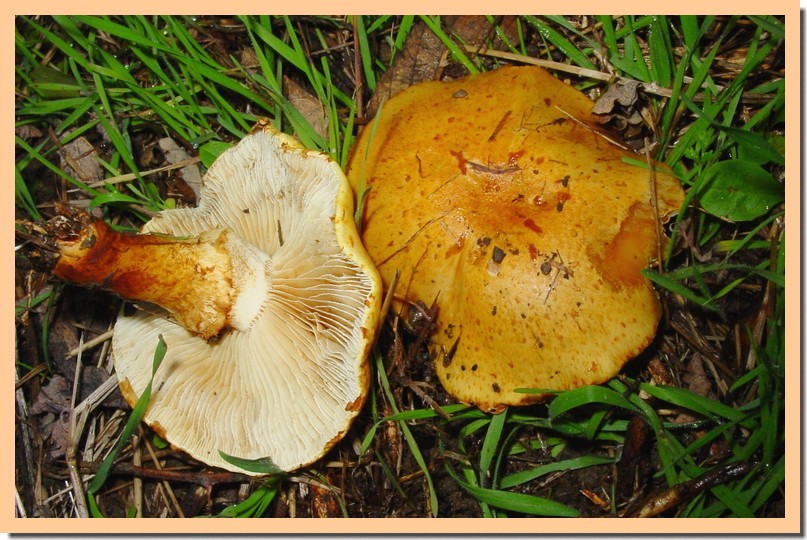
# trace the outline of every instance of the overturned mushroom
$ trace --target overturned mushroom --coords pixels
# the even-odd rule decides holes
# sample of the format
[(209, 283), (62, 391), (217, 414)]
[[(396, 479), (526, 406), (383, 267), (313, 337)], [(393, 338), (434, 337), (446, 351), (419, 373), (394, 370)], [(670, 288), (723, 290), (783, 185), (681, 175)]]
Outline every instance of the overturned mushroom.
[(353, 195), (339, 166), (324, 154), (305, 150), (292, 138), (263, 123), (236, 146), (223, 154), (207, 172), (198, 208), (164, 211), (144, 226), (141, 235), (122, 234), (84, 216), (57, 218), (49, 224), (58, 253), (53, 273), (71, 281), (102, 286), (139, 303), (143, 309), (117, 319), (113, 341), (114, 362), (124, 396), (133, 405), (150, 380), (154, 348), (161, 334), (169, 349), (155, 377), (145, 421), (172, 444), (207, 464), (249, 473), (225, 460), (220, 453), (246, 460), (260, 460), (286, 472), (316, 461), (343, 436), (365, 400), (370, 373), (366, 358), (374, 337), (379, 311), (380, 279), (361, 245), (352, 219)]
[(654, 199), (649, 170), (622, 161), (632, 156), (593, 129), (590, 99), (537, 67), (510, 67), (452, 82), (429, 82), (407, 89), (385, 104), (375, 126), (362, 132), (351, 160), (347, 176), (363, 203), (362, 240), (387, 285), (399, 270), (396, 298), (400, 301), (437, 301), (439, 311), (433, 342), (437, 373), (447, 391), (458, 399), (491, 411), (542, 399), (541, 395), (517, 392), (521, 387), (560, 390), (606, 381), (652, 342), (660, 316), (659, 301), (650, 282), (640, 272), (655, 257), (658, 238), (654, 207), (662, 221), (681, 206), (684, 194), (675, 177), (656, 171)]

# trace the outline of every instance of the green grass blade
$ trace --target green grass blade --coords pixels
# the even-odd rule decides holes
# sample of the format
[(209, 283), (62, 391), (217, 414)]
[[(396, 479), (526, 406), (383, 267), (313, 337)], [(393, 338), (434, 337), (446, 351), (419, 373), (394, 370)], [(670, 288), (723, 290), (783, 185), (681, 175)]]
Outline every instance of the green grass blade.
[(641, 383), (639, 388), (656, 398), (671, 404), (684, 408), (708, 418), (718, 421), (727, 420), (740, 423), (746, 427), (753, 427), (746, 424), (747, 415), (735, 408), (731, 407), (681, 388), (653, 385), (645, 383)]
[(524, 19), (537, 30), (544, 40), (559, 50), (575, 65), (588, 69), (596, 69), (596, 66), (589, 60), (587, 56), (576, 47), (567, 39), (552, 27), (546, 24), (537, 17), (529, 15), (525, 15)]
[(373, 59), (368, 38), (368, 33), (365, 24), (365, 16), (356, 15), (354, 18), (356, 29), (355, 33), (358, 39), (359, 47), (361, 54), (361, 58), (365, 83), (370, 92), (374, 91), (376, 87), (376, 83), (375, 72), (373, 68)]
[(439, 16), (421, 16), (420, 18), (439, 39), (449, 51), (454, 59), (461, 63), (471, 74), (478, 74), (480, 70), (468, 57), (463, 49), (443, 30)]
[(612, 464), (614, 463), (614, 458), (608, 457), (602, 457), (591, 455), (588, 455), (540, 465), (533, 468), (508, 475), (501, 479), (499, 488), (506, 489), (521, 485), (552, 473), (558, 472), (575, 470), (594, 466)]
[(479, 469), (479, 480), (480, 486), (485, 487), (490, 485), (490, 480), (493, 475), (491, 465), (500, 449), (502, 440), (502, 433), (507, 420), (507, 410), (492, 416), (485, 436), (480, 454)]
[(253, 518), (262, 517), (269, 505), (277, 494), (280, 484), (279, 477), (270, 477), (262, 482), (250, 495), (247, 499), (235, 505), (230, 506), (222, 510), (216, 517), (225, 518)]
[[(404, 436), (413, 458), (422, 471), (426, 480), (428, 486), (430, 506), (431, 512), (434, 517), (438, 516), (439, 508), (438, 501), (432, 478), (425, 460), (409, 427), (405, 422), (397, 422)], [(379, 354), (375, 354), (376, 372), (389, 403), (394, 412), (398, 413), (396, 403), (386, 375), (383, 363), (383, 357)]]
[(37, 208), (33, 198), (24, 179), (21, 174), (19, 167), (15, 163), (15, 203), (26, 211), (30, 219), (35, 221), (43, 219)]
[(672, 48), (669, 26), (666, 16), (654, 16), (649, 31), (649, 36), (648, 40), (650, 61), (650, 70), (651, 80), (663, 87), (669, 87), (672, 81), (672, 73), (674, 68), (675, 62), (674, 54)]
[(120, 437), (111, 451), (102, 463), (88, 488), (88, 493), (92, 499), (106, 481), (115, 460), (141, 422), (149, 403), (154, 375), (162, 362), (167, 351), (167, 346), (161, 334), (153, 358), (151, 377), (146, 387), (136, 403)]
[(57, 167), (47, 159), (36, 149), (27, 144), (24, 140), (18, 137), (15, 137), (15, 144), (52, 172), (64, 179), (78, 188), (94, 196), (98, 195), (100, 192), (87, 186), (87, 185), (67, 174)]
[(500, 509), (529, 515), (549, 517), (579, 517), (579, 511), (557, 502), (547, 499), (531, 495), (490, 489), (475, 486), (461, 480), (449, 466), (445, 468), (461, 487), (481, 502)]
[(549, 413), (553, 422), (564, 414), (574, 409), (585, 407), (595, 404), (617, 407), (632, 412), (637, 412), (636, 406), (620, 394), (611, 389), (599, 386), (586, 386), (580, 388), (564, 392), (553, 399), (549, 406)]

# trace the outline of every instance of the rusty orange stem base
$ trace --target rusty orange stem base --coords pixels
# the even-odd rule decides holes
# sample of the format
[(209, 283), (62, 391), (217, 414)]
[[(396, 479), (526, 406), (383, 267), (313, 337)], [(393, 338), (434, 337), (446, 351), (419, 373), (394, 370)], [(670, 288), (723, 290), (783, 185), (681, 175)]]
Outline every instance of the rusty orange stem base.
[(232, 284), (232, 264), (230, 254), (225, 247), (227, 231), (212, 231), (197, 238), (187, 239), (156, 235), (123, 233), (116, 231), (100, 220), (83, 224), (77, 235), (55, 241), (61, 255), (53, 271), (56, 276), (76, 284), (97, 286), (114, 292), (126, 299), (157, 304), (172, 313), (179, 323), (190, 331), (208, 339), (219, 335), (229, 324), (228, 317), (235, 295)]

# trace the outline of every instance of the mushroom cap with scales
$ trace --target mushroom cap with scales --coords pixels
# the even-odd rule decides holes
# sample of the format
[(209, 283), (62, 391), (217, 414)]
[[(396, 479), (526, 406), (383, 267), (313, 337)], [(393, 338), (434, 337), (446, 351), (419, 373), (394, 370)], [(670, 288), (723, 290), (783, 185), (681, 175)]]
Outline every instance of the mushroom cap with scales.
[[(650, 282), (640, 273), (657, 254), (657, 222), (652, 201), (651, 176), (647, 169), (623, 162), (623, 158), (643, 159), (617, 146), (594, 129), (591, 100), (538, 67), (507, 67), (452, 82), (428, 82), (413, 86), (390, 99), (358, 139), (347, 172), (355, 192), (364, 192), (362, 240), (387, 285), (399, 271), (395, 297), (401, 302), (437, 302), (438, 314), (432, 343), (437, 372), (445, 389), (457, 399), (490, 411), (545, 399), (545, 395), (517, 392), (521, 388), (562, 390), (605, 381), (652, 342), (660, 317), (659, 300)], [(658, 216), (663, 222), (682, 205), (683, 191), (676, 179), (660, 170), (654, 172)]]
[[(219, 453), (247, 460), (269, 460), (278, 470), (291, 471), (319, 459), (346, 431), (363, 404), (369, 387), (369, 368), (366, 360), (375, 334), (379, 315), (381, 284), (378, 274), (361, 245), (353, 220), (353, 194), (338, 164), (322, 153), (305, 150), (296, 140), (263, 123), (236, 145), (221, 155), (206, 174), (199, 205), (195, 208), (164, 211), (144, 226), (143, 233), (196, 238), (223, 236), (232, 260), (234, 303), (227, 327), (209, 340), (159, 313), (142, 310), (118, 318), (113, 337), (114, 362), (124, 395), (132, 405), (149, 383), (155, 345), (162, 334), (168, 351), (155, 375), (145, 421), (173, 445), (205, 463), (240, 472), (251, 472), (224, 460)], [(197, 274), (208, 271), (198, 264)]]

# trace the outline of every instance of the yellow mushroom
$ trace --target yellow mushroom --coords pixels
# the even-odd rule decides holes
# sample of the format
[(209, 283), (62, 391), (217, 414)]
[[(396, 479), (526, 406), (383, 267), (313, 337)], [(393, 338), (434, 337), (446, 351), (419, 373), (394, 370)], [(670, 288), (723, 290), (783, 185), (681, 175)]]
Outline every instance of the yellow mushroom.
[(386, 284), (400, 271), (395, 297), (400, 305), (418, 300), (437, 303), (438, 313), (432, 344), (437, 373), (446, 390), (458, 399), (490, 411), (537, 401), (545, 396), (516, 391), (530, 388), (561, 390), (606, 381), (652, 342), (660, 317), (659, 301), (651, 283), (640, 273), (657, 254), (657, 224), (653, 206), (664, 221), (682, 205), (683, 192), (677, 179), (661, 171), (655, 171), (656, 201), (652, 200), (651, 175), (647, 169), (624, 162), (624, 158), (642, 159), (618, 146), (596, 130), (589, 98), (538, 67), (509, 67), (451, 82), (427, 82), (407, 89), (384, 104), (375, 126), (368, 126), (357, 141), (347, 175), (358, 197), (363, 198), (362, 241)]

